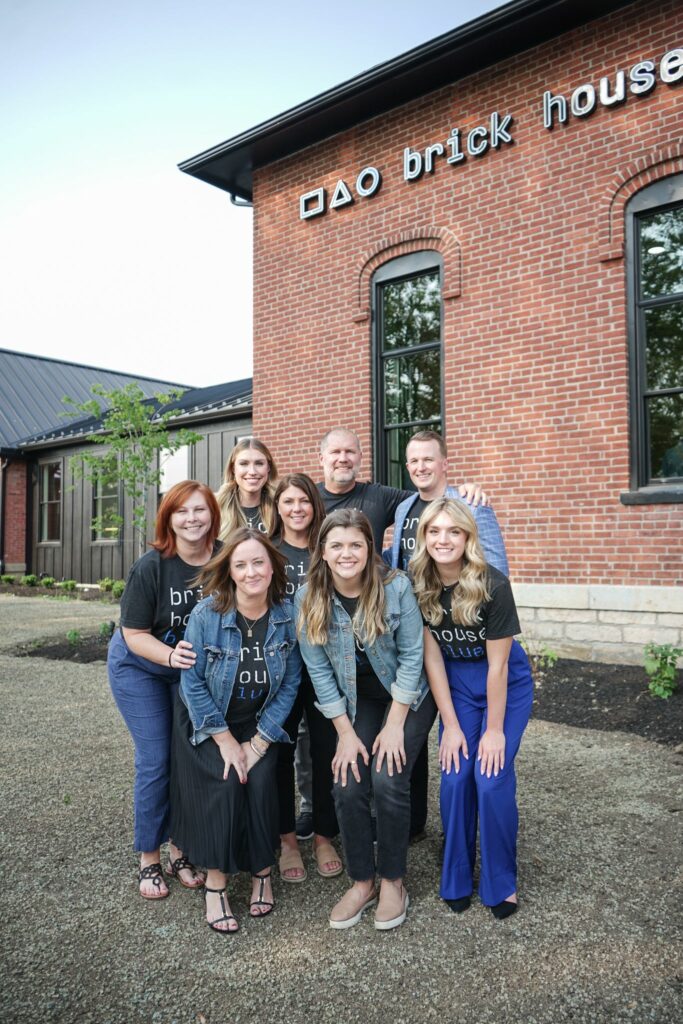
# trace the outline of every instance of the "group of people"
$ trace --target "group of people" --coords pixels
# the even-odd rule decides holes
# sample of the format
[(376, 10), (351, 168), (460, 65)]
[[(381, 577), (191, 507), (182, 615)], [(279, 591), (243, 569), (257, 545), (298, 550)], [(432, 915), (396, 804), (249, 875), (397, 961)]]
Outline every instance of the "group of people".
[[(299, 472), (280, 477), (267, 445), (253, 437), (240, 441), (231, 452), (219, 493), (194, 480), (175, 485), (160, 502), (153, 548), (132, 566), (121, 603), (121, 622), (110, 646), (108, 664), (112, 693), (135, 743), (135, 849), (140, 852), (139, 888), (145, 900), (169, 896), (168, 878), (205, 891), (207, 924), (220, 935), (233, 935), (240, 927), (228, 899), (228, 877), (244, 870), (252, 877), (248, 914), (257, 921), (274, 910), (272, 875), (276, 862), (283, 882), (302, 883), (308, 875), (296, 834), (295, 747), (302, 717), (308, 728), (312, 779), (313, 859), (321, 877), (337, 877), (345, 867), (352, 884), (331, 910), (328, 923), (337, 930), (352, 927), (373, 906), (375, 928), (389, 931), (405, 921), (410, 901), (405, 883), (409, 839), (423, 835), (427, 814), (429, 733), (439, 712), (440, 803), (445, 840), (440, 895), (456, 914), (471, 903), (478, 828), (480, 853), (479, 897), (498, 919), (517, 910), (515, 756), (531, 710), (533, 688), (528, 661), (515, 636), (519, 630), (502, 534), (485, 494), (475, 485), (450, 486), (445, 441), (433, 430), (418, 431), (407, 444), (406, 465), (416, 492), (357, 480), (363, 455), (355, 433), (336, 427), (321, 440), (322, 484)], [(383, 536), (393, 526), (393, 544), (382, 554)], [(168, 841), (168, 863), (162, 868), (161, 844)], [(340, 834), (342, 855), (331, 842)]]

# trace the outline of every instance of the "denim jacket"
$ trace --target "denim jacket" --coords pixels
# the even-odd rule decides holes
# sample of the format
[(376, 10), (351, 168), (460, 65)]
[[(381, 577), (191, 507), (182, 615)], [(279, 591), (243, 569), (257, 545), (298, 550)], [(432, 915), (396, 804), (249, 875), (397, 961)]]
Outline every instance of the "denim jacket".
[[(486, 561), (494, 566), (509, 577), (509, 571), (505, 545), (498, 521), (492, 508), (480, 505), (475, 507), (470, 505), (461, 497), (457, 488), (449, 486), (446, 489), (445, 496), (465, 504), (477, 523), (479, 539)], [(390, 562), (391, 566), (406, 569), (401, 548), (401, 537), (406, 517), (419, 496), (417, 491), (398, 506), (395, 514), (394, 529)]]
[[(397, 702), (408, 704), (417, 711), (429, 688), (423, 670), (423, 625), (421, 615), (409, 581), (405, 575), (400, 573), (385, 586), (385, 619), (390, 631), (378, 637), (374, 644), (365, 646), (365, 651), (373, 670), (384, 687)], [(300, 648), (317, 696), (316, 706), (327, 719), (347, 714), (353, 724), (356, 713), (356, 653), (351, 619), (339, 600), (333, 595), (328, 641), (324, 646), (309, 644), (304, 623), (300, 633)], [(295, 607), (299, 612), (307, 584), (295, 594)]]
[[(209, 596), (197, 604), (190, 615), (185, 635), (196, 655), (194, 666), (181, 672), (180, 695), (188, 710), (193, 730), (190, 741), (195, 745), (226, 729), (225, 719), (240, 661), (241, 635), (234, 610), (221, 614), (213, 609), (213, 598)], [(296, 636), (292, 604), (287, 601), (271, 607), (264, 648), (269, 686), (267, 698), (257, 715), (259, 733), (269, 742), (290, 742), (289, 737), (282, 727), (293, 705), (300, 682), (302, 663)]]

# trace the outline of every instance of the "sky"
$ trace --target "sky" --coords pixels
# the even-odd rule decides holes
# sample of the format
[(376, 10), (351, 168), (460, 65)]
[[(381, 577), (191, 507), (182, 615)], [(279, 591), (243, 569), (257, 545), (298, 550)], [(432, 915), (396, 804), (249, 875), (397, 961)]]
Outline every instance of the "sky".
[(231, 206), (228, 194), (178, 171), (177, 164), (343, 81), (501, 5), (483, 0), (433, 0), (427, 5), (408, 0), (352, 0), (322, 7), (300, 1), (243, 3), (230, 0), (120, 0), (114, 5), (95, 0), (4, 0), (0, 6), (0, 145), (2, 152), (0, 203), (0, 347), (200, 386), (252, 375), (252, 211)]

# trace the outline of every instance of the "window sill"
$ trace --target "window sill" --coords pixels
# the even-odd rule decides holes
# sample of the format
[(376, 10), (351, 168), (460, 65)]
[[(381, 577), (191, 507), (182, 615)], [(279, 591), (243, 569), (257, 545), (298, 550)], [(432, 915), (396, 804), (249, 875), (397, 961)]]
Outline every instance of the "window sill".
[(639, 490), (625, 492), (620, 495), (620, 500), (623, 505), (641, 505), (683, 503), (683, 484), (667, 484), (640, 488)]

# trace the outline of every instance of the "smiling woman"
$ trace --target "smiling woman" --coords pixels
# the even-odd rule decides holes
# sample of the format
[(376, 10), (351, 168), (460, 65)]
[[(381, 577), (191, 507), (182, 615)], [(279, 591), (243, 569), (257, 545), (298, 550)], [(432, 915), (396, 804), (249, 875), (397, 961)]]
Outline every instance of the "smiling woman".
[(286, 582), (284, 559), (265, 536), (255, 530), (239, 528), (231, 533), (219, 554), (205, 567), (200, 579), (209, 596), (195, 608), (188, 623), (187, 636), (198, 656), (184, 674), (175, 708), (172, 771), (172, 827), (190, 857), (209, 868), (206, 881), (206, 914), (209, 927), (225, 936), (239, 930), (226, 896), (227, 875), (246, 870), (253, 876), (249, 915), (257, 920), (271, 912), (274, 905), (270, 878), (278, 835), (278, 806), (275, 779), (278, 743), (290, 741), (283, 727), (295, 699), (300, 682), (301, 664), (290, 603), (285, 602)]
[(267, 446), (256, 438), (244, 438), (238, 442), (232, 450), (225, 467), (224, 481), (216, 496), (221, 512), (221, 524), (220, 539), (224, 541), (234, 529), (245, 526), (267, 533), (271, 532), (275, 519), (273, 496), (273, 485), (277, 475), (277, 466)]
[[(113, 636), (108, 655), (108, 671), (112, 693), (135, 743), (135, 849), (140, 851), (140, 894), (147, 899), (165, 898), (169, 893), (160, 864), (160, 844), (168, 839), (169, 767), (173, 700), (179, 684), (181, 670), (193, 664), (196, 652), (185, 638), (185, 629), (193, 607), (202, 594), (194, 579), (214, 553), (221, 517), (214, 494), (203, 484), (187, 479), (170, 488), (158, 509), (154, 547), (132, 566), (121, 602), (121, 626)], [(167, 873), (189, 888), (196, 888), (204, 881), (172, 842)]]

